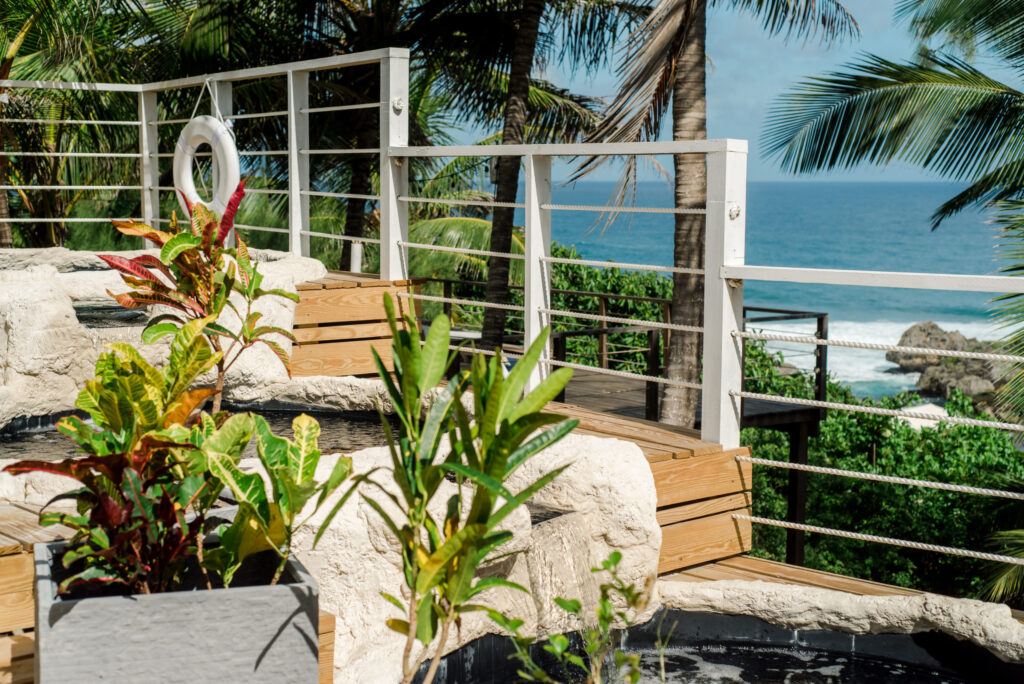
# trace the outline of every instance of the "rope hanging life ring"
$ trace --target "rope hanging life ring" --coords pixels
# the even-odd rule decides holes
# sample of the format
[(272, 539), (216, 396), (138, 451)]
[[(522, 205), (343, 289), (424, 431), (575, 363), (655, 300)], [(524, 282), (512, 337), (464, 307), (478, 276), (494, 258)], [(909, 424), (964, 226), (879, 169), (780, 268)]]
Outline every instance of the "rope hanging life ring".
[[(193, 205), (202, 204), (219, 216), (223, 214), (232, 195), (240, 181), (240, 169), (239, 158), (234, 139), (227, 125), (213, 116), (203, 115), (190, 120), (181, 133), (176, 146), (173, 162), (173, 186), (179, 191), (178, 200), (185, 215), (190, 215), (185, 199)], [(211, 202), (203, 201), (196, 190), (193, 174), (193, 164), (197, 148), (203, 144), (209, 144), (212, 150), (214, 185)]]

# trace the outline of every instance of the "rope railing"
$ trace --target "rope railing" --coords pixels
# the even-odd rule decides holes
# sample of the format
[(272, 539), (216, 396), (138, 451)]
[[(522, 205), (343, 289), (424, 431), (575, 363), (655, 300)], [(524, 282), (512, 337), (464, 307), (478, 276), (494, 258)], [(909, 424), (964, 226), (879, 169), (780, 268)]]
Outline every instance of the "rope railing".
[(314, 231), (300, 231), (301, 235), (307, 236), (362, 243), (380, 244), (380, 238), (372, 238), (320, 232)]
[(525, 208), (525, 204), (512, 202), (503, 202), (484, 200), (469, 200), (430, 198), (401, 195), (397, 198), (401, 201), (412, 203), (423, 203), (462, 206), (500, 207), (511, 208)]
[(808, 524), (783, 521), (738, 513), (734, 513), (732, 517), (736, 520), (747, 520), (753, 523), (812, 533), (822, 534), (856, 540), (879, 543), (908, 548), (982, 560), (1018, 565), (1024, 565), (1024, 558), (938, 545), (921, 542), (867, 534), (848, 531)]
[(694, 268), (659, 266), (655, 265), (593, 260), (577, 259), (557, 257), (539, 257), (542, 262), (561, 264), (571, 264), (604, 267), (612, 267), (630, 270), (639, 270), (672, 273), (703, 275), (705, 270)]
[(539, 363), (552, 366), (569, 368), (589, 371), (613, 377), (622, 377), (684, 388), (697, 390), (702, 389), (702, 385), (697, 383), (654, 376), (587, 365), (551, 359), (541, 359)]
[(302, 149), (297, 152), (302, 155), (350, 155), (373, 154), (380, 154), (381, 148), (341, 148), (339, 149)]
[(914, 486), (947, 491), (1016, 500), (1024, 500), (1024, 492), (1019, 492), (946, 483), (856, 471), (839, 469), (800, 463), (796, 463), (759, 458), (749, 456), (737, 455), (736, 460), (764, 466), (858, 479), (908, 486)]
[(325, 197), (343, 199), (358, 199), (376, 201), (380, 199), (379, 195), (364, 194), (335, 192), (315, 191), (301, 191), (301, 195), (312, 197)]
[(465, 254), (481, 256), (490, 256), (524, 260), (525, 256), (521, 254), (508, 253), (502, 252), (495, 252), (470, 248), (462, 248), (439, 245), (399, 241), (397, 245), (404, 247), (430, 250), (450, 253)]
[(742, 391), (729, 391), (730, 396), (740, 398), (757, 399), (825, 409), (841, 410), (902, 418), (913, 418), (953, 424), (977, 427), (986, 427), (1018, 432), (1024, 432), (1024, 426), (1013, 423), (994, 421), (990, 421), (954, 416), (941, 416), (929, 413), (884, 408), (880, 407), (833, 402)]
[(133, 190), (142, 190), (144, 186), (138, 185), (0, 185), (0, 190), (46, 190), (69, 191), (110, 191)]
[(585, 205), (553, 204), (545, 203), (540, 205), (540, 209), (559, 211), (575, 211), (596, 212), (613, 214), (624, 213), (670, 214), (683, 215), (703, 215), (707, 213), (705, 208), (644, 207), (614, 206)]
[(795, 335), (789, 334), (741, 331), (732, 333), (734, 337), (745, 339), (784, 342), (869, 350), (948, 357), (1014, 363), (1024, 363), (1024, 356), (957, 350), (905, 346), (866, 342), (819, 338), (808, 335)]
[(300, 108), (300, 113), (304, 114), (308, 114), (332, 112), (357, 110), (366, 109), (376, 109), (380, 107), (382, 103), (376, 102), (371, 103), (366, 103), (350, 105), (329, 106), (305, 108)]
[(556, 316), (565, 316), (589, 320), (593, 320), (628, 325), (638, 325), (651, 328), (702, 333), (704, 329), (702, 327), (645, 320), (569, 311), (555, 309), (541, 308), (540, 313)]
[(55, 152), (33, 151), (14, 151), (0, 150), (0, 155), (11, 157), (30, 157), (53, 158), (140, 158), (143, 156), (139, 153), (90, 152)]
[(525, 308), (522, 306), (492, 303), (482, 301), (461, 299), (404, 292), (398, 292), (396, 296), (419, 300), (443, 303), (449, 303), (462, 306), (468, 306), (499, 309), (513, 311), (524, 312)]
[(114, 120), (88, 120), (66, 119), (31, 119), (9, 118), (0, 118), (0, 123), (9, 124), (30, 124), (53, 125), (67, 124), (74, 125), (109, 125), (140, 126), (140, 121)]

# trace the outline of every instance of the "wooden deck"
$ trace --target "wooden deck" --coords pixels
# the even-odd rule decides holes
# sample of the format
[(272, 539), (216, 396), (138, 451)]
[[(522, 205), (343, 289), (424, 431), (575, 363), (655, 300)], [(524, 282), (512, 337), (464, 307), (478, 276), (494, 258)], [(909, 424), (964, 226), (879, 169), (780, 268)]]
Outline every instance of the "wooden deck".
[(736, 461), (736, 455), (749, 453), (748, 449), (723, 450), (720, 445), (702, 441), (691, 431), (605, 413), (565, 403), (551, 403), (548, 410), (580, 420), (576, 433), (631, 441), (641, 447), (653, 474), (657, 496), (657, 516), (662, 529), (662, 548), (659, 566), (659, 574), (744, 553), (751, 549), (751, 522), (732, 519), (733, 512), (750, 512), (751, 463)]

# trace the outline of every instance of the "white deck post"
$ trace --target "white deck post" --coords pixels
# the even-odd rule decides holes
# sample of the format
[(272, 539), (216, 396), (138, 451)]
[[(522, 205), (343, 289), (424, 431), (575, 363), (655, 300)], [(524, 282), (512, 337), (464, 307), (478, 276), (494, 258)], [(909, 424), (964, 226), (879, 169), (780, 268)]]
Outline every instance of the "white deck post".
[(141, 213), (143, 222), (155, 228), (159, 228), (157, 222), (160, 217), (159, 190), (159, 159), (155, 156), (159, 151), (159, 132), (156, 122), (158, 118), (158, 95), (156, 91), (144, 91), (139, 94), (138, 108), (140, 122), (139, 133), (140, 171), (141, 199)]
[[(541, 207), (551, 202), (551, 157), (528, 155), (524, 158), (525, 168), (525, 233), (524, 348), (529, 348), (539, 336), (542, 330), (548, 324), (549, 316), (541, 310), (551, 309), (549, 273), (550, 264), (541, 258), (550, 256), (551, 236), (551, 211)], [(551, 359), (551, 346), (550, 341), (540, 356), (541, 361), (531, 374), (526, 387), (527, 392), (536, 387), (550, 372), (548, 365), (543, 362)]]
[[(231, 81), (210, 81), (210, 87), (212, 96), (210, 111), (211, 115), (216, 117), (218, 114), (226, 120), (226, 124), (230, 127), (232, 122), (228, 117), (233, 114), (233, 89)], [(219, 170), (214, 157), (211, 157), (212, 171), (212, 189), (219, 186)], [(225, 241), (226, 246), (234, 246), (234, 233), (232, 232), (227, 237)]]
[(708, 189), (706, 223), (704, 327), (702, 398), (702, 439), (720, 444), (726, 449), (740, 446), (740, 399), (729, 394), (742, 388), (742, 340), (733, 336), (743, 328), (743, 281), (725, 279), (722, 273), (723, 266), (743, 265), (745, 256), (746, 178), (747, 141), (724, 140), (723, 150), (708, 154)]
[(303, 256), (310, 256), (309, 234), (302, 234), (310, 231), (309, 188), (309, 129), (308, 122), (309, 88), (309, 71), (289, 70), (287, 74), (288, 114), (289, 204), (289, 247), (292, 254)]
[(408, 205), (397, 198), (407, 193), (408, 181), (408, 160), (400, 157), (391, 158), (388, 147), (403, 147), (408, 145), (409, 87), (409, 52), (404, 49), (392, 49), (380, 63), (380, 172), (379, 204), (380, 208), (380, 275), (383, 280), (403, 280), (408, 277), (406, 263), (400, 242), (408, 240)]

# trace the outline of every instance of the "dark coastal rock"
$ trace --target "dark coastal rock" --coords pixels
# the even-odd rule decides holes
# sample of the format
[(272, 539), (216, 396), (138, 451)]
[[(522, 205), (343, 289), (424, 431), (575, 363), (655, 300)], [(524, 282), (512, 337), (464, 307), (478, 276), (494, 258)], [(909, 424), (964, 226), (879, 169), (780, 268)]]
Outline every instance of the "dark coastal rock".
[[(933, 322), (927, 321), (912, 326), (903, 333), (899, 341), (899, 346), (954, 350), (968, 350), (968, 339), (958, 331), (946, 332)], [(924, 372), (927, 368), (939, 365), (944, 357), (932, 354), (919, 354), (890, 351), (886, 353), (886, 360), (896, 364), (903, 370), (907, 372)]]
[[(923, 394), (948, 398), (953, 390), (959, 390), (974, 401), (977, 408), (989, 408), (994, 404), (995, 393), (1007, 380), (1011, 369), (1008, 364), (975, 359), (964, 359), (933, 354), (924, 354), (900, 352), (887, 352), (886, 359), (898, 365), (903, 372), (917, 372), (921, 373), (916, 385)], [(913, 325), (901, 335), (899, 346), (990, 353), (1000, 353), (998, 343), (981, 341), (966, 337), (958, 331), (945, 331), (933, 322), (928, 321)]]

